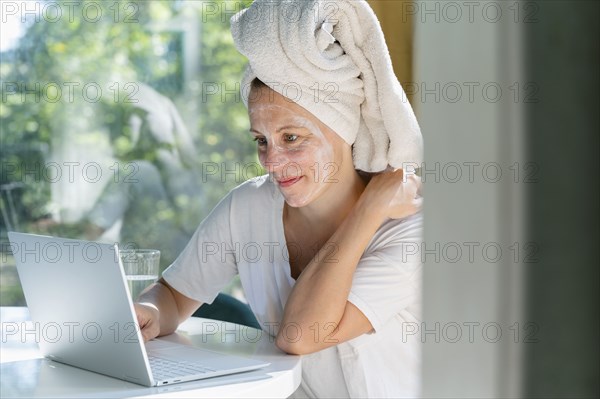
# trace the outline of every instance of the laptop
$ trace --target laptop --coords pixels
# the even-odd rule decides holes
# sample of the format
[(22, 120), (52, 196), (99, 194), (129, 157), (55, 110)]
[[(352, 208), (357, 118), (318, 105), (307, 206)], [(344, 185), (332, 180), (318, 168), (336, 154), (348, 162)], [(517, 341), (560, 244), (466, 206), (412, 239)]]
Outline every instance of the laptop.
[(117, 245), (20, 233), (8, 232), (10, 243), (33, 324), (31, 336), (35, 336), (41, 351), (48, 359), (145, 386), (160, 386), (255, 370), (270, 365), (268, 363), (180, 344), (160, 339), (152, 340), (144, 344), (128, 288)]

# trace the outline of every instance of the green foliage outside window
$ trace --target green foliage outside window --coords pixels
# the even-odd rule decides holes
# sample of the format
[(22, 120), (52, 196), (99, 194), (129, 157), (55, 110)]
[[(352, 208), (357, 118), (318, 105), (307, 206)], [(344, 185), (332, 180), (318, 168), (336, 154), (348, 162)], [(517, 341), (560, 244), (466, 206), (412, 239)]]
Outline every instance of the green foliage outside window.
[[(6, 230), (11, 229), (74, 238), (87, 237), (89, 226), (84, 215), (73, 219), (61, 218), (62, 203), (53, 196), (54, 170), (44, 167), (51, 162), (63, 163), (70, 160), (68, 148), (108, 149), (111, 156), (123, 163), (137, 161), (155, 164), (159, 148), (169, 146), (146, 138), (135, 141), (131, 128), (132, 114), (147, 119), (147, 113), (126, 100), (143, 84), (171, 100), (182, 115), (195, 146), (194, 157), (186, 163), (194, 178), (190, 183), (197, 195), (178, 196), (158, 215), (150, 215), (142, 222), (150, 226), (158, 220), (177, 226), (198, 224), (228, 191), (245, 180), (263, 172), (258, 168), (254, 145), (249, 136), (247, 112), (239, 97), (231, 94), (239, 85), (246, 60), (235, 50), (229, 30), (229, 15), (223, 14), (252, 2), (212, 1), (209, 14), (201, 1), (172, 1), (168, 0), (99, 2), (84, 0), (70, 18), (64, 11), (62, 18), (52, 22), (43, 17), (23, 24), (27, 29), (16, 46), (0, 53), (0, 78), (2, 82), (2, 101), (0, 105), (0, 135), (2, 172), (0, 177), (2, 221), (0, 240), (2, 251), (0, 305), (24, 304), (14, 269), (14, 261), (8, 252)], [(90, 23), (78, 10), (89, 2), (101, 7), (103, 18)], [(97, 100), (94, 96), (94, 87), (101, 87), (102, 95)], [(67, 1), (52, 2), (68, 10)], [(181, 228), (189, 239), (190, 227)], [(190, 46), (190, 35), (199, 39)], [(191, 28), (181, 28), (189, 21)], [(68, 98), (71, 89), (75, 98)]]

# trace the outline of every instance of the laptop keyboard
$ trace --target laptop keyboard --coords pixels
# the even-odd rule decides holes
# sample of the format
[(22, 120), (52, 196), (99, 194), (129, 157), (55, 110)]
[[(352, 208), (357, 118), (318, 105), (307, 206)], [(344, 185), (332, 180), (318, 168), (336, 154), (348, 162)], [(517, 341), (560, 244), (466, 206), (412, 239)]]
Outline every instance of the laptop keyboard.
[(200, 375), (217, 371), (215, 369), (202, 365), (196, 362), (174, 361), (158, 357), (150, 356), (148, 357), (154, 378), (159, 381), (170, 379), (176, 377), (180, 377), (192, 375)]

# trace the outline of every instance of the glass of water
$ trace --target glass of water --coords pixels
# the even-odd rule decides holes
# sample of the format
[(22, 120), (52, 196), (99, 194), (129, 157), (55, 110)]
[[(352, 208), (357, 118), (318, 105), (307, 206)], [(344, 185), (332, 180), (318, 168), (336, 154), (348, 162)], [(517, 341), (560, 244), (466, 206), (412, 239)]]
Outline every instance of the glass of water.
[(126, 249), (119, 252), (123, 265), (125, 274), (128, 282), (128, 286), (131, 297), (135, 301), (141, 292), (148, 286), (156, 281), (158, 277), (160, 254), (160, 250), (148, 249)]

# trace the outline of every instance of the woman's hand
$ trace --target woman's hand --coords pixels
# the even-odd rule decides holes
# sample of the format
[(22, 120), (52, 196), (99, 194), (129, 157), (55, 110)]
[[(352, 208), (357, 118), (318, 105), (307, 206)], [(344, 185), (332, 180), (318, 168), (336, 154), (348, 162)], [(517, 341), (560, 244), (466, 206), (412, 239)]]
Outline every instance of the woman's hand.
[(413, 173), (409, 175), (405, 175), (403, 169), (399, 169), (394, 171), (387, 171), (374, 175), (367, 185), (361, 197), (373, 211), (378, 213), (383, 219), (387, 218), (398, 219), (406, 217), (416, 213), (421, 209), (423, 200), (420, 195), (421, 189), (421, 178)]
[(159, 281), (146, 288), (140, 295), (134, 305), (138, 323), (144, 340), (146, 342), (159, 336), (171, 334), (175, 331), (179, 324), (191, 316), (201, 303), (185, 296), (173, 288), (162, 278)]
[(134, 303), (134, 307), (137, 317), (138, 323), (145, 343), (146, 342), (158, 336), (160, 332), (159, 311), (157, 307), (150, 303)]

